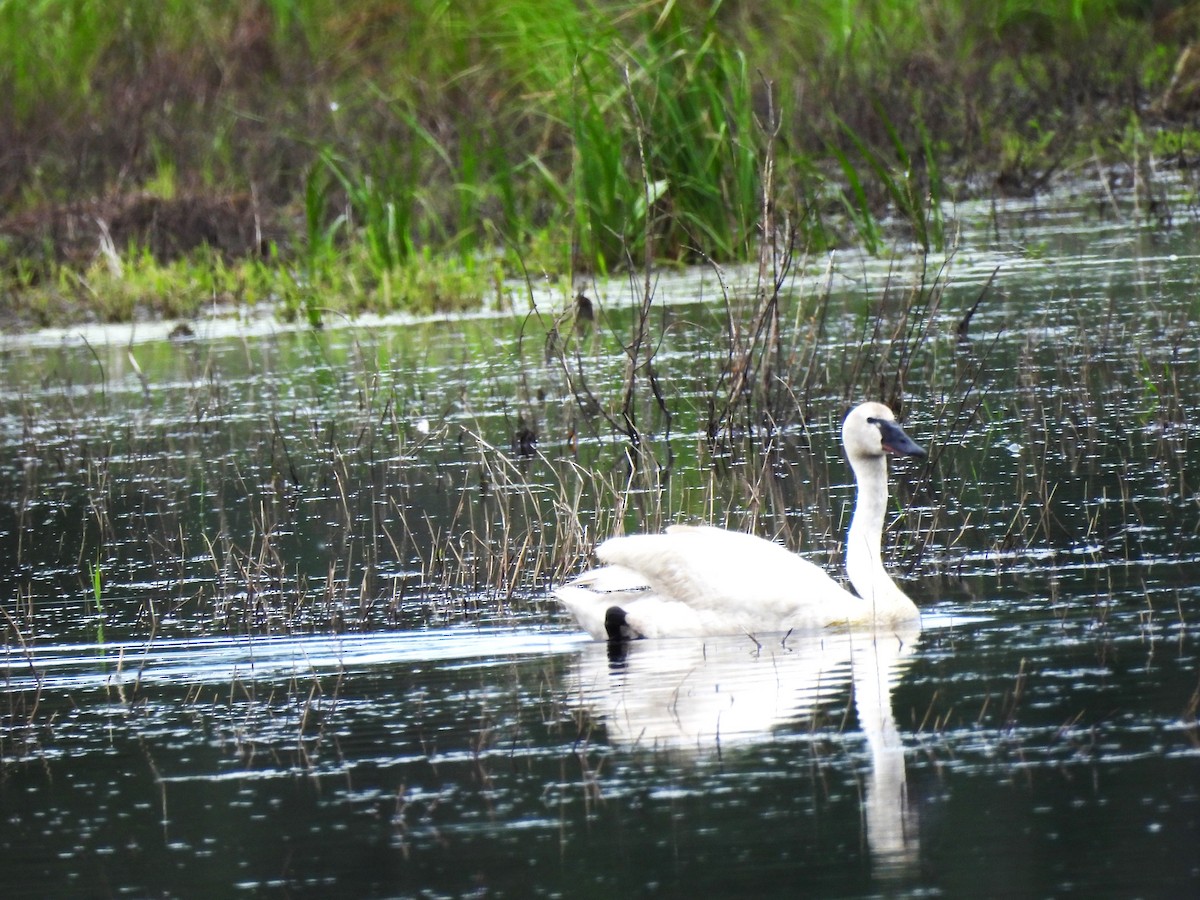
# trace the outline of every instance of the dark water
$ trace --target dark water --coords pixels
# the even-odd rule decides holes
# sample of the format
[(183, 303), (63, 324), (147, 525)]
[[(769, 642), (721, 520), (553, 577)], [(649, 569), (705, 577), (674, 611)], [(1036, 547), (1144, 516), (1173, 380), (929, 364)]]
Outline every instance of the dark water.
[[(1183, 215), (1170, 228), (1102, 218), (1085, 199), (1061, 213), (1019, 208), (968, 235), (947, 270), (929, 266), (920, 294), (911, 259), (889, 265), (839, 257), (827, 304), (822, 259), (783, 309), (784, 382), (802, 413), (709, 439), (711, 398), (722, 396), (726, 312), (711, 276), (664, 277), (654, 309), (652, 366), (669, 418), (644, 375), (635, 387), (638, 460), (604, 417), (618, 410), (631, 317), (622, 283), (597, 292), (605, 316), (591, 330), (543, 313), (307, 331), (201, 325), (190, 341), (92, 332), (5, 342), (0, 420), (0, 573), (5, 589), (0, 794), (6, 896), (1113, 896), (1193, 896), (1200, 887), (1200, 564), (1198, 231)], [(928, 467), (899, 464), (888, 559), (925, 613), (919, 630), (881, 635), (768, 636), (636, 643), (623, 658), (585, 640), (546, 595), (605, 533), (681, 520), (713, 520), (779, 537), (835, 570), (851, 492), (835, 433), (848, 404), (891, 392), (903, 398), (907, 429), (932, 448)], [(982, 291), (965, 343), (955, 330)], [(521, 430), (538, 434), (533, 455), (521, 454)]]

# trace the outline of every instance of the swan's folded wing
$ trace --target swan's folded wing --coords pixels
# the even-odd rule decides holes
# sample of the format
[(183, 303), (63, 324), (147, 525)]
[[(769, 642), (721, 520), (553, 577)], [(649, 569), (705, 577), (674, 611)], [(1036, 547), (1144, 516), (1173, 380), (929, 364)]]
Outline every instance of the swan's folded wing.
[(626, 627), (637, 636), (648, 637), (679, 636), (700, 636), (714, 632), (712, 616), (705, 616), (688, 604), (656, 596), (645, 578), (638, 573), (620, 566), (610, 565), (588, 571), (554, 590), (554, 595), (594, 639), (601, 640), (611, 637), (608, 633), (608, 613), (614, 606), (622, 610)]
[(751, 535), (709, 527), (672, 528), (668, 533), (629, 536), (610, 539), (597, 547), (597, 555), (603, 562), (631, 570), (644, 578), (655, 596), (691, 606), (704, 618), (715, 615), (731, 622), (744, 622), (747, 630), (760, 630), (774, 621), (782, 629), (805, 621), (809, 612), (814, 624), (824, 623), (829, 606), (844, 603), (849, 595), (820, 568), (772, 542)]
[(648, 581), (640, 574), (630, 569), (617, 565), (608, 565), (586, 571), (572, 580), (570, 584), (586, 587), (598, 593), (614, 593), (646, 590), (649, 586)]

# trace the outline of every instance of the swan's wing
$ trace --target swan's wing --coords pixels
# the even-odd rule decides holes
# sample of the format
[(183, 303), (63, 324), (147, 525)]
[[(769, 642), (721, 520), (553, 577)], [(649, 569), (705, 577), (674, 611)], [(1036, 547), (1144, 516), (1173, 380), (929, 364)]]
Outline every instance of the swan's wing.
[(649, 637), (674, 636), (701, 636), (712, 632), (712, 625), (688, 604), (657, 596), (641, 574), (618, 565), (610, 565), (587, 571), (553, 592), (584, 629), (596, 640), (608, 639), (608, 612), (616, 606), (622, 611), (624, 628), (636, 636)]
[(624, 608), (640, 599), (650, 589), (646, 579), (632, 570), (618, 566), (603, 566), (583, 573), (571, 581), (554, 589), (554, 595), (594, 639), (603, 640), (607, 638), (606, 616), (610, 608), (616, 606)]
[(707, 525), (675, 524), (665, 527), (665, 532), (669, 534), (684, 534), (708, 531), (715, 531), (733, 534), (726, 529), (721, 528), (717, 526)]
[(581, 574), (571, 581), (569, 584), (586, 587), (599, 594), (638, 591), (645, 591), (649, 586), (648, 581), (640, 574), (630, 569), (617, 565), (610, 565), (589, 570)]
[(773, 626), (784, 628), (804, 624), (809, 617), (818, 626), (824, 623), (828, 608), (845, 602), (851, 596), (817, 566), (774, 543), (752, 535), (711, 527), (675, 527), (664, 533), (611, 538), (597, 548), (598, 559), (631, 570), (646, 580), (652, 593), (663, 600), (684, 604), (704, 619), (719, 619), (732, 629), (765, 630)]
[(608, 637), (605, 622), (607, 610), (610, 605), (604, 599), (604, 595), (595, 593), (588, 588), (571, 582), (560, 586), (553, 591), (554, 595), (572, 615), (583, 629), (595, 640), (604, 640)]

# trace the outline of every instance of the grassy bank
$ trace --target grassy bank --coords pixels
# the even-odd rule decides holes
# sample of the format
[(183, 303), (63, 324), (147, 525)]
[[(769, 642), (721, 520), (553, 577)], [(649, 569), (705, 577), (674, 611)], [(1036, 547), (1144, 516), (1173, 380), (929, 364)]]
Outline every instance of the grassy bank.
[(1192, 8), (1112, 0), (1059, 0), (1047, 3), (880, 0), (695, 4), (543, 0), (434, 2), (282, 0), (100, 4), (77, 0), (0, 1), (0, 147), (0, 304), (10, 325), (37, 325), (88, 317), (185, 316), (217, 304), (274, 304), (282, 315), (319, 321), (329, 312), (476, 306), (503, 276), (529, 271), (561, 277), (566, 295), (575, 274), (657, 262), (748, 259), (767, 230), (810, 252), (855, 242), (879, 253), (910, 244), (937, 249), (946, 239), (940, 204), (970, 195), (1036, 192), (1082, 161), (1131, 163), (1186, 101), (1163, 101), (1176, 59), (1200, 23)]

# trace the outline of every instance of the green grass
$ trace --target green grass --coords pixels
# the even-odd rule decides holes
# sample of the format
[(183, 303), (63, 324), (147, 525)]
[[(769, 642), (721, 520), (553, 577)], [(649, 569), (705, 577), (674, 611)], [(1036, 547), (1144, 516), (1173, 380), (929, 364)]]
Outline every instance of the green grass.
[(102, 647), (105, 643), (104, 630), (104, 619), (105, 613), (103, 605), (103, 575), (100, 563), (98, 561), (91, 566), (91, 578), (93, 598), (97, 619), (96, 630), (96, 640), (98, 645)]
[[(1156, 22), (1138, 6), (1112, 0), (970, 3), (942, 0), (919, 5), (894, 0), (681, 4), (676, 2), (369, 0), (349, 5), (326, 0), (92, 3), (81, 0), (0, 1), (0, 106), (11, 150), (0, 163), (0, 304), (11, 310), (87, 308), (105, 319), (134, 315), (151, 268), (137, 257), (155, 238), (137, 229), (115, 241), (134, 283), (95, 276), (93, 222), (110, 198), (152, 194), (167, 203), (246, 196), (268, 239), (220, 248), (223, 265), (240, 270), (232, 294), (271, 294), (285, 314), (320, 322), (322, 308), (365, 305), (383, 309), (441, 302), (414, 297), (404, 271), (444, 256), (448, 273), (493, 257), (511, 275), (527, 265), (567, 275), (653, 262), (755, 259), (767, 218), (796, 228), (800, 250), (818, 252), (848, 239), (879, 253), (910, 244), (936, 250), (946, 243), (941, 204), (988, 183), (1019, 191), (1039, 188), (1067, 161), (1101, 152), (1124, 162), (1130, 143), (1106, 138), (1139, 127), (1132, 99), (1162, 90), (1179, 46), (1156, 39)], [(192, 267), (159, 257), (170, 298), (149, 302), (150, 312), (199, 309), (229, 285), (210, 285), (193, 269), (210, 264), (214, 254), (189, 250)], [(81, 199), (102, 205), (75, 230), (52, 227), (56, 215)], [(455, 274), (444, 293), (453, 305), (473, 295)], [(1189, 142), (1152, 137), (1150, 147), (1191, 147)], [(185, 246), (218, 240), (199, 230)], [(84, 235), (64, 248), (63, 231)]]

